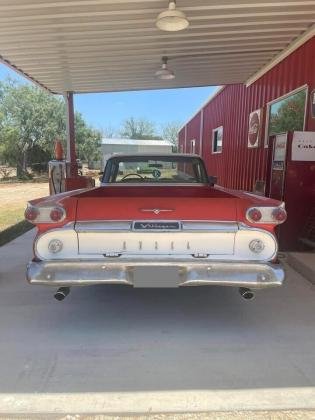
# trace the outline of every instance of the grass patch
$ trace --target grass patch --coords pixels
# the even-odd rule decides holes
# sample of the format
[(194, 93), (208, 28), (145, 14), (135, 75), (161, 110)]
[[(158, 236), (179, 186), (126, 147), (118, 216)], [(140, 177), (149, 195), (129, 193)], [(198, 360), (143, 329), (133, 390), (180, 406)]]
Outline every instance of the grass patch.
[(34, 225), (25, 220), (22, 220), (14, 225), (0, 232), (0, 246), (2, 246), (9, 242), (28, 231), (34, 227)]
[(0, 205), (0, 232), (14, 225), (19, 224), (17, 223), (24, 220), (24, 218), (25, 204), (18, 204), (17, 205), (5, 206)]

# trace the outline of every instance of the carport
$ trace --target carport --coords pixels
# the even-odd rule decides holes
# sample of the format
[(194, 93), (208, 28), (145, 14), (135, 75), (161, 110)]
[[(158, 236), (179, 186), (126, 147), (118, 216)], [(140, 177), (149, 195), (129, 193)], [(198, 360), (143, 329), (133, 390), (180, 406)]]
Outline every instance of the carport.
[[(64, 95), (67, 105), (68, 138), (67, 159), (72, 165), (72, 175), (76, 176), (75, 133), (73, 113), (73, 94), (92, 92), (124, 91), (232, 84), (237, 83), (251, 83), (304, 42), (315, 34), (315, 0), (249, 1), (225, 0), (221, 2), (202, 0), (177, 0), (177, 9), (185, 14), (189, 23), (189, 28), (177, 31), (176, 25), (171, 31), (159, 30), (156, 25), (159, 14), (168, 8), (169, 0), (53, 0), (41, 1), (18, 0), (14, 1), (2, 0), (0, 7), (0, 60), (49, 92)], [(162, 66), (163, 57), (167, 58), (169, 68), (175, 73), (175, 79), (161, 80), (154, 75)]]
[[(24, 267), (31, 253), (32, 231), (1, 249), (1, 286), (0, 413), (51, 413), (129, 413), (280, 409), (315, 409), (314, 310), (314, 287), (288, 267), (288, 282), (281, 290), (263, 292), (253, 304), (245, 305), (233, 291), (220, 289), (202, 290), (161, 291), (96, 288), (77, 290), (62, 307), (51, 299), (51, 294), (44, 288), (35, 290), (24, 283)], [(67, 157), (72, 166), (72, 174), (76, 176), (73, 95), (83, 93), (250, 83), (315, 34), (315, 1), (251, 1), (225, 0), (218, 2), (203, 0), (177, 0), (177, 8), (185, 14), (189, 22), (189, 28), (176, 32), (162, 31), (156, 28), (156, 17), (168, 7), (168, 0), (14, 0), (2, 0), (0, 7), (0, 54), (1, 61), (51, 93), (64, 95), (67, 102), (68, 140)], [(163, 62), (176, 76), (170, 80), (159, 80), (154, 75), (162, 66)]]

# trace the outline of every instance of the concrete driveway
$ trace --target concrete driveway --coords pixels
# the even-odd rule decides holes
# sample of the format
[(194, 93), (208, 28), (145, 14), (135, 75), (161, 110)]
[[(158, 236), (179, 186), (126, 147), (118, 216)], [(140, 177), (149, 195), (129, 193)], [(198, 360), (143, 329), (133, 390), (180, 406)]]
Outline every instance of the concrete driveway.
[(128, 289), (120, 287), (94, 287), (73, 289), (66, 301), (58, 302), (53, 299), (53, 289), (28, 285), (24, 279), (25, 266), (31, 254), (33, 232), (31, 231), (0, 249), (0, 413), (17, 412), (46, 412), (123, 413), (257, 409), (315, 409), (315, 290), (313, 286), (288, 267), (288, 278), (284, 287), (260, 292), (254, 301), (244, 301), (233, 288), (143, 289)]

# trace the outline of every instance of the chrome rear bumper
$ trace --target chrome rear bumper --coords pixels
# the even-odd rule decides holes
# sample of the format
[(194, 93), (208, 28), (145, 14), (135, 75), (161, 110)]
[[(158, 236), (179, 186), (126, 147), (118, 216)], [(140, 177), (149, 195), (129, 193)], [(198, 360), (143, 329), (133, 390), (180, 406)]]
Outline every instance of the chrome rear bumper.
[[(37, 261), (30, 262), (27, 268), (27, 280), (32, 284), (37, 284), (55, 286), (82, 286), (102, 284), (121, 284), (136, 287), (168, 287), (213, 285), (243, 287), (258, 289), (282, 285), (285, 277), (284, 270), (280, 264), (243, 262), (214, 262), (203, 260), (188, 260), (180, 259), (176, 260), (160, 259), (141, 261), (129, 258), (123, 260), (113, 259), (101, 261), (97, 260)], [(137, 278), (140, 269), (144, 274), (145, 281), (139, 282)], [(157, 273), (161, 273), (160, 280), (153, 279)]]

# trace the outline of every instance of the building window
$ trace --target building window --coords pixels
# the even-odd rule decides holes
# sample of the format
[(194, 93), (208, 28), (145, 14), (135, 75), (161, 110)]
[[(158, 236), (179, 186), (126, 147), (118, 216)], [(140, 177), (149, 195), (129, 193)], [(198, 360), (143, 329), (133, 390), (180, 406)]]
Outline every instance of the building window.
[(191, 140), (190, 141), (190, 152), (193, 154), (195, 154), (195, 147), (196, 143), (195, 139)]
[(182, 144), (181, 144), (179, 148), (179, 152), (182, 153), (184, 153), (184, 148)]
[(222, 153), (223, 132), (223, 127), (222, 126), (213, 130), (212, 135), (212, 153)]
[(289, 131), (303, 131), (304, 129), (306, 109), (307, 87), (303, 87), (271, 102), (267, 106), (267, 114), (265, 146), (268, 146), (269, 137), (271, 136)]

